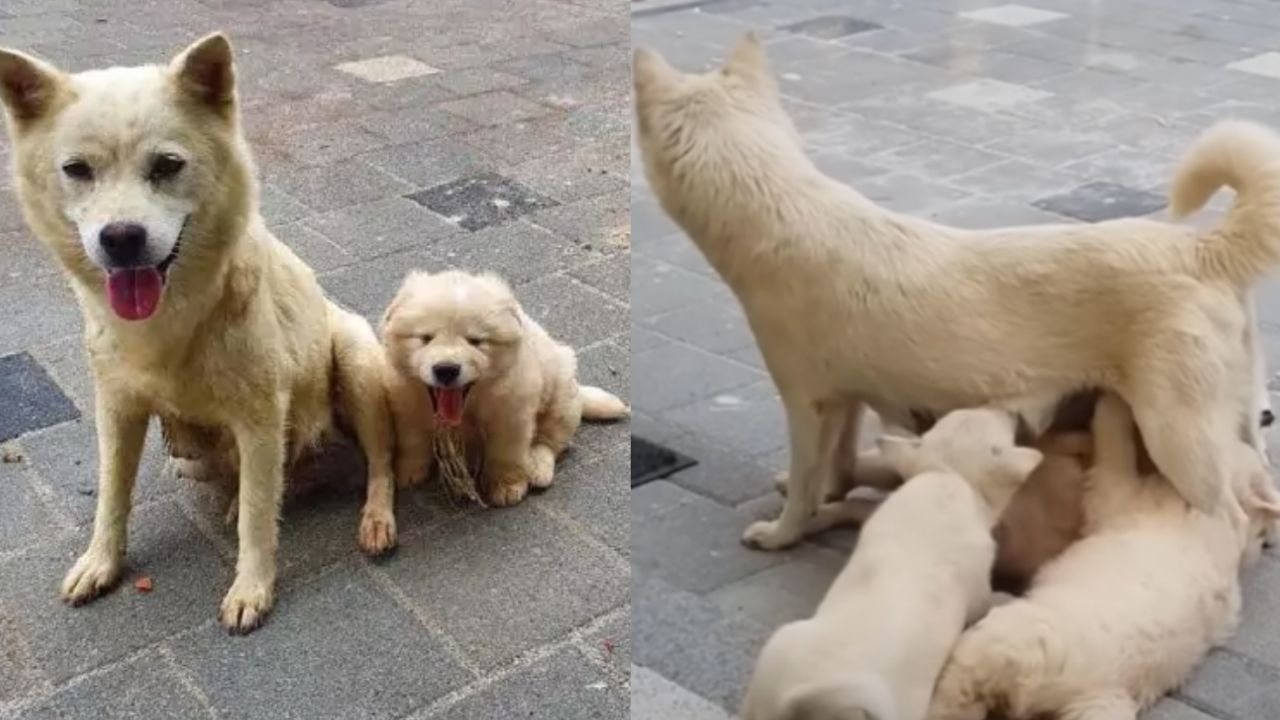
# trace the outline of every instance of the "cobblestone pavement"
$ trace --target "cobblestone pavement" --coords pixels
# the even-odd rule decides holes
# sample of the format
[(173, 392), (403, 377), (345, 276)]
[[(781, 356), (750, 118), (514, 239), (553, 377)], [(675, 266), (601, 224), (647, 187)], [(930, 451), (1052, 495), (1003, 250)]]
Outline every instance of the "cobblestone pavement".
[[(711, 0), (699, 3), (643, 2), (633, 6), (632, 43), (659, 49), (684, 70), (704, 67), (749, 28), (762, 33), (794, 116), (820, 166), (887, 207), (966, 227), (1081, 220), (1159, 213), (1171, 168), (1190, 139), (1217, 118), (1244, 117), (1280, 125), (1280, 8), (1263, 0), (1107, 0), (1089, 3), (1066, 0), (895, 0)], [(781, 407), (735, 301), (688, 240), (661, 213), (633, 164), (633, 371), (637, 384), (635, 435), (663, 442), (699, 460), (699, 465), (632, 492), (633, 631), (632, 718), (723, 718), (735, 709), (755, 654), (773, 627), (810, 612), (849, 552), (853, 534), (830, 533), (785, 554), (760, 553), (740, 547), (737, 537), (753, 518), (773, 517), (781, 506), (769, 483), (786, 458)], [(1161, 720), (1259, 720), (1280, 717), (1280, 624), (1274, 616), (1280, 589), (1280, 555), (1271, 555), (1246, 574), (1245, 622), (1227, 646), (1214, 652), (1189, 684), (1147, 716)], [(1280, 285), (1265, 282), (1259, 294), (1272, 369), (1280, 369)]]
[[(361, 491), (336, 487), (299, 498), (287, 505), (282, 526), (280, 601), (265, 627), (248, 637), (230, 637), (214, 622), (216, 608), (231, 579), (236, 540), (209, 492), (169, 477), (152, 436), (135, 495), (126, 578), (118, 591), (81, 610), (62, 606), (56, 586), (86, 539), (92, 516), (96, 464), (90, 384), (80, 343), (79, 314), (61, 274), (24, 227), (6, 177), (0, 183), (0, 451), (0, 717), (601, 718), (626, 717), (629, 681), (628, 425), (584, 426), (552, 489), (511, 510), (458, 512), (425, 491), (400, 497), (401, 548), (386, 562), (369, 562), (355, 548)], [(228, 32), (236, 49), (243, 116), (263, 177), (263, 213), (272, 229), (317, 270), (328, 292), (374, 320), (409, 267), (496, 269), (512, 280), (528, 312), (578, 351), (585, 380), (625, 395), (629, 388), (628, 21), (622, 0), (150, 0), (7, 0), (0, 4), (0, 45), (36, 53), (71, 69), (165, 61), (185, 45), (215, 28)], [(525, 213), (470, 213), (463, 223), (432, 189), (469, 178), (481, 206), (497, 193), (536, 195)], [(136, 591), (134, 581), (145, 574), (155, 583), (150, 593)]]

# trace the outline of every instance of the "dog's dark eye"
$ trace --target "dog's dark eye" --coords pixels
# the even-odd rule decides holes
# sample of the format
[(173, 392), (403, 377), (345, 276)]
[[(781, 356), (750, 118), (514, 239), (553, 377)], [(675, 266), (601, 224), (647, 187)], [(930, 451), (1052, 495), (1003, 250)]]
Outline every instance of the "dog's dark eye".
[(66, 161), (62, 166), (62, 170), (65, 175), (72, 179), (86, 181), (92, 179), (93, 175), (92, 169), (87, 162), (77, 159)]
[(433, 335), (428, 334), (420, 335), (420, 339), (424, 344), (428, 344), (433, 340)]
[(477, 347), (481, 345), (485, 342), (485, 338), (473, 337), (468, 337), (467, 340), (470, 345)]
[(171, 178), (178, 174), (182, 170), (185, 165), (185, 160), (175, 155), (169, 154), (160, 154), (155, 157), (148, 175), (148, 179), (153, 182), (157, 182)]

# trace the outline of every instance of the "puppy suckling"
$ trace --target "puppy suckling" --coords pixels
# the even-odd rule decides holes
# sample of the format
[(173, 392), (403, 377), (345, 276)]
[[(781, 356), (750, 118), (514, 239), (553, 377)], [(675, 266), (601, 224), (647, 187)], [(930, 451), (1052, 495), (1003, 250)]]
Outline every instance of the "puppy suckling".
[(961, 637), (941, 677), (928, 717), (932, 720), (981, 720), (995, 710), (1014, 720), (1051, 716), (1063, 720), (1128, 720), (1182, 682), (1210, 648), (1227, 638), (1236, 625), (1240, 603), (1239, 572), (1243, 559), (1255, 551), (1280, 509), (1258, 451), (1239, 441), (1228, 456), (1232, 494), (1210, 515), (1191, 508), (1161, 474), (1139, 474), (1139, 449), (1130, 409), (1118, 396), (1106, 395), (1099, 403), (1093, 424), (1094, 466), (1089, 470), (1084, 496), (1084, 537), (1039, 571), (1027, 596), (996, 608)]
[(682, 74), (654, 52), (639, 49), (635, 56), (636, 134), (647, 177), (665, 212), (681, 226), (740, 301), (786, 410), (793, 482), (781, 518), (748, 527), (744, 541), (771, 550), (799, 541), (829, 482), (809, 472), (816, 462), (816, 399), (837, 397), (872, 407), (888, 422), (908, 426), (895, 412), (918, 408), (937, 413), (989, 404), (1017, 411), (1040, 433), (1060, 398), (1094, 387), (1115, 391), (1131, 403), (1154, 460), (1177, 490), (1196, 506), (1209, 511), (1227, 494), (1226, 461), (1235, 438), (1244, 433), (1258, 447), (1258, 405), (1246, 299), (1256, 279), (1280, 263), (1280, 139), (1263, 127), (1243, 122), (1219, 123), (1194, 144), (1171, 183), (1171, 207), (1177, 217), (1197, 210), (1224, 184), (1237, 191), (1237, 200), (1220, 224), (1206, 231), (1145, 219), (969, 231), (888, 211), (815, 167), (783, 106), (761, 44), (750, 36), (734, 49), (723, 66), (704, 74)]
[(396, 473), (402, 484), (421, 482), (433, 468), (432, 436), (437, 432), (460, 432), (471, 465), (478, 468), (488, 503), (504, 507), (522, 501), (530, 487), (544, 488), (552, 484), (555, 462), (584, 419), (611, 420), (627, 417), (629, 409), (621, 399), (599, 388), (578, 385), (574, 350), (554, 340), (524, 312), (508, 285), (496, 275), (449, 271), (437, 273), (413, 272), (408, 276), (383, 316), (382, 339), (394, 370), (390, 395), (397, 436)]
[[(907, 481), (867, 520), (854, 553), (811, 618), (779, 628), (762, 650), (747, 692), (742, 715), (744, 720), (808, 720), (824, 718), (851, 720), (923, 720), (937, 676), (964, 624), (987, 609), (990, 593), (988, 580), (995, 552), (991, 529), (1007, 503), (1042, 458), (1038, 450), (1014, 446), (1016, 419), (1003, 410), (981, 409), (951, 412), (921, 439), (882, 437), (878, 442), (886, 459)], [(839, 433), (827, 413), (822, 434), (822, 464), (830, 464)], [(842, 503), (827, 506), (840, 512)]]
[(286, 470), (339, 430), (353, 431), (368, 464), (368, 494), (358, 535), (361, 547), (377, 553), (394, 545), (391, 419), (383, 391), (384, 354), (368, 322), (328, 301), (309, 267), (270, 233), (258, 211), (256, 171), (242, 131), (233, 50), (225, 37), (215, 33), (193, 44), (166, 65), (109, 68), (68, 74), (23, 53), (0, 49), (0, 90), (12, 142), (15, 185), (27, 222), (63, 267), (83, 313), (85, 346), (94, 378), (99, 481), (94, 528), (88, 548), (67, 573), (60, 592), (72, 605), (87, 602), (116, 584), (122, 572), (133, 488), (150, 418), (161, 418), (169, 451), (196, 477), (230, 471), (238, 475), (238, 550), (235, 578), (221, 604), (220, 619), (231, 631), (248, 632), (260, 624), (274, 605), (278, 520)]

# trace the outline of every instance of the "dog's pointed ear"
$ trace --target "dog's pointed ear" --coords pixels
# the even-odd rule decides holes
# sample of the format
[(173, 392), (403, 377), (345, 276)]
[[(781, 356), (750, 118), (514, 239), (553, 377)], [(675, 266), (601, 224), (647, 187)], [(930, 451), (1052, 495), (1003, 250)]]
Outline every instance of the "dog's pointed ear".
[(763, 89), (773, 87), (772, 75), (763, 45), (754, 32), (748, 32), (738, 42), (732, 50), (723, 66), (724, 72), (748, 80), (753, 86)]
[(49, 113), (65, 81), (64, 75), (50, 64), (20, 52), (0, 48), (0, 98), (17, 126), (21, 127), (45, 116)]
[(916, 457), (922, 441), (918, 438), (908, 438), (891, 435), (880, 435), (875, 440), (877, 448), (885, 464), (905, 479), (915, 475)]
[(223, 33), (213, 33), (197, 41), (176, 56), (169, 67), (180, 91), (193, 101), (225, 117), (230, 115), (235, 103), (235, 86), (234, 53), (228, 38)]
[(645, 48), (637, 48), (634, 53), (633, 60), (633, 79), (637, 100), (642, 100), (650, 96), (654, 91), (671, 85), (679, 76), (679, 72), (669, 64), (663, 56), (652, 50)]

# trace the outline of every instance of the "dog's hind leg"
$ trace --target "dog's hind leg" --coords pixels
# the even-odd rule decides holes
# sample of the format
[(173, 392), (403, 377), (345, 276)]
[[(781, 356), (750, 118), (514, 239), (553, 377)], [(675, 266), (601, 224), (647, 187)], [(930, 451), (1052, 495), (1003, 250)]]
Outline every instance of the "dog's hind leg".
[(761, 549), (774, 550), (788, 547), (803, 538), (826, 487), (826, 479), (833, 473), (842, 439), (847, 432), (856, 437), (862, 407), (860, 403), (841, 401), (827, 401), (821, 406), (784, 397), (791, 449), (791, 470), (787, 497), (782, 514), (778, 520), (757, 522), (748, 527), (742, 541), (749, 546)]
[(342, 412), (354, 429), (356, 439), (366, 459), (368, 475), (366, 501), (362, 511), (357, 543), (363, 551), (372, 555), (385, 553), (396, 546), (396, 526), (394, 512), (393, 440), (394, 432), (387, 384), (391, 373), (383, 349), (365, 320), (334, 307), (330, 312), (333, 347), (333, 365)]
[(552, 401), (551, 406), (540, 412), (530, 453), (530, 485), (535, 488), (547, 488), (553, 483), (556, 460), (565, 449), (581, 424), (582, 414), (582, 400), (575, 383), (567, 383)]
[(126, 545), (127, 525), (131, 509), (131, 497), (148, 427), (148, 414), (130, 401), (107, 391), (100, 384), (96, 389), (96, 416), (99, 462), (99, 486), (93, 531), (89, 546), (66, 575), (61, 587), (62, 598), (76, 606), (87, 602), (111, 587), (118, 580)]

